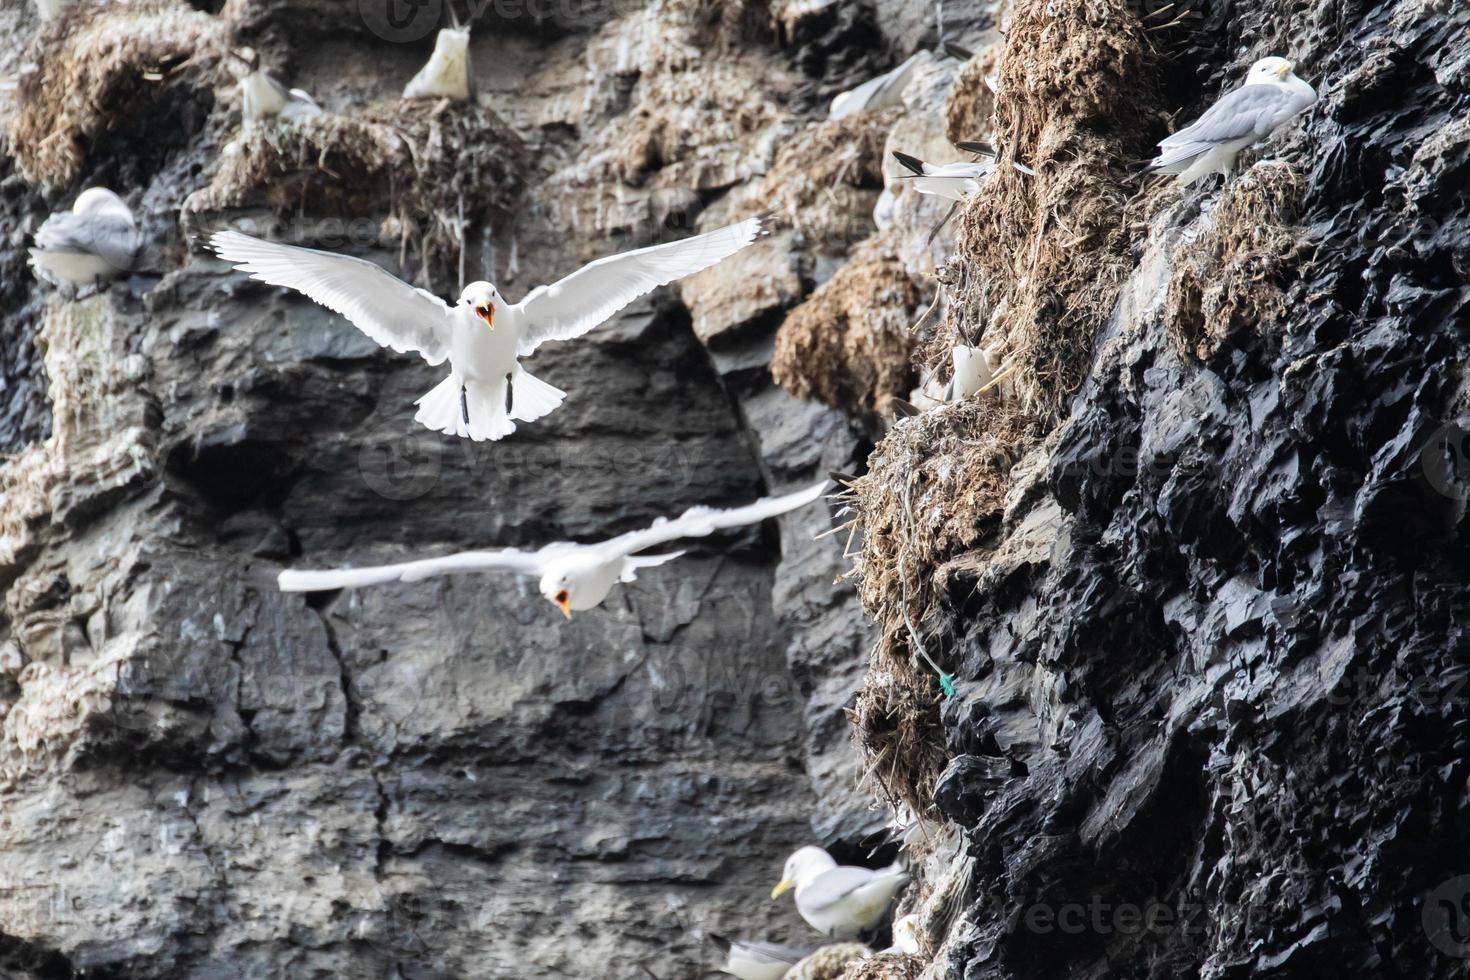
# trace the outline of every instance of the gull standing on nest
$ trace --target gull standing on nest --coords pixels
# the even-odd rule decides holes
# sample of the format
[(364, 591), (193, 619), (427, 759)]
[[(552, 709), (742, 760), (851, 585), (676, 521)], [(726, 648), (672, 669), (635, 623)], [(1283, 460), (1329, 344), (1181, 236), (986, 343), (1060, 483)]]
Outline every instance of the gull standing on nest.
[(513, 548), (455, 553), (444, 557), (356, 569), (279, 571), (271, 580), (278, 589), (289, 592), (323, 591), (394, 582), (415, 582), (438, 576), (469, 572), (502, 571), (538, 578), (538, 591), (569, 619), (573, 611), (586, 611), (600, 604), (617, 584), (635, 581), (638, 570), (661, 565), (681, 556), (683, 551), (642, 556), (633, 553), (683, 538), (707, 536), (719, 530), (754, 524), (815, 502), (822, 494), (826, 480), (805, 489), (777, 497), (763, 498), (745, 506), (726, 510), (697, 506), (672, 520), (661, 517), (650, 526), (590, 545), (559, 541), (529, 552)]
[(468, 284), (453, 307), (433, 294), (407, 284), (367, 260), (317, 250), (268, 242), (233, 231), (215, 233), (209, 244), (218, 255), (258, 280), (294, 289), (347, 318), (371, 339), (400, 353), (417, 352), (432, 366), (450, 360), (450, 376), (417, 401), (416, 421), (433, 430), (478, 441), (500, 439), (515, 431), (515, 420), (531, 422), (558, 408), (567, 393), (530, 375), (518, 363), (546, 342), (581, 337), (651, 290), (707, 268), (745, 247), (759, 235), (759, 216), (706, 234), (598, 259), (552, 285), (536, 287), (518, 304), (508, 304), (493, 284), (483, 281)]
[(39, 277), (53, 284), (78, 290), (115, 278), (130, 268), (140, 244), (132, 212), (118, 195), (105, 188), (90, 188), (79, 194), (70, 211), (51, 214), (34, 235), (35, 246), (29, 251), (31, 267)]
[(1221, 173), (1229, 180), (1239, 153), (1247, 147), (1266, 139), (1292, 119), (1316, 103), (1318, 96), (1312, 86), (1294, 74), (1294, 64), (1284, 58), (1272, 56), (1257, 61), (1251, 68), (1243, 85), (1225, 95), (1194, 123), (1159, 142), (1160, 153), (1144, 170), (1149, 173), (1177, 174), (1177, 184), (1184, 187), (1211, 173)]
[(453, 26), (439, 30), (436, 38), (434, 50), (428, 62), (407, 84), (402, 94), (403, 99), (447, 98), (459, 101), (473, 101), (475, 97), (475, 85), (472, 60), (469, 49), (470, 35), (470, 24), (460, 22), (451, 2), (448, 9)]
[(823, 848), (808, 846), (795, 851), (785, 864), (782, 879), (770, 893), (773, 900), (794, 889), (797, 909), (805, 921), (819, 932), (831, 938), (846, 939), (854, 938), (879, 924), (896, 893), (911, 880), (908, 872), (898, 863), (878, 871), (856, 866), (840, 866)]

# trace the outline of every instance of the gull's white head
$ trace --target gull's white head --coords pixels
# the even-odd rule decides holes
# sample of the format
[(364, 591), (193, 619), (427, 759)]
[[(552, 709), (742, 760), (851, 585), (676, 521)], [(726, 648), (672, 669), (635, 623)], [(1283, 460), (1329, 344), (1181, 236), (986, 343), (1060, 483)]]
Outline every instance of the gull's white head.
[(1251, 68), (1246, 80), (1247, 84), (1273, 83), (1282, 80), (1291, 75), (1294, 69), (1294, 63), (1284, 58), (1276, 56), (1272, 56), (1257, 61)]
[(78, 196), (71, 209), (77, 215), (108, 215), (124, 219), (132, 223), (132, 215), (126, 204), (113, 191), (99, 187), (86, 189)]
[(547, 570), (540, 580), (538, 589), (542, 595), (560, 609), (566, 619), (570, 619), (577, 588), (572, 576), (567, 571), (554, 569)]
[(772, 890), (771, 896), (773, 900), (793, 889), (799, 889), (827, 871), (836, 867), (836, 863), (824, 849), (814, 846), (805, 846), (794, 852), (787, 860), (783, 870), (782, 879)]
[(494, 329), (494, 318), (497, 311), (506, 305), (498, 290), (489, 282), (479, 281), (467, 285), (459, 298), (459, 304), (467, 307), (490, 328)]

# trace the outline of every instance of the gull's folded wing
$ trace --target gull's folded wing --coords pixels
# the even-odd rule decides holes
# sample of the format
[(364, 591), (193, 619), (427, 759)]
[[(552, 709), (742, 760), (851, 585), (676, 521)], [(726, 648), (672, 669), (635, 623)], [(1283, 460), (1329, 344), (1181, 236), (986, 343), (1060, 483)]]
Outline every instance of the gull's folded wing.
[(830, 907), (858, 889), (884, 876), (883, 872), (852, 866), (839, 866), (823, 873), (807, 888), (800, 895), (800, 906), (809, 911), (816, 911)]
[(1302, 109), (1300, 98), (1286, 88), (1268, 84), (1249, 84), (1229, 92), (1192, 124), (1159, 142), (1161, 153), (1152, 166), (1156, 169), (1188, 160), (1216, 147), (1249, 138), (1262, 139)]
[(718, 530), (754, 524), (799, 508), (819, 499), (829, 482), (824, 480), (805, 489), (781, 496), (763, 498), (745, 506), (723, 510), (696, 506), (673, 520), (661, 518), (648, 528), (627, 533), (593, 546), (607, 560), (614, 554), (629, 555), (652, 546), (683, 538), (708, 536)]
[(525, 358), (545, 341), (573, 339), (587, 333), (639, 297), (656, 288), (709, 267), (748, 245), (760, 232), (760, 218), (751, 219), (685, 240), (644, 248), (599, 259), (554, 284), (533, 290), (520, 305), (528, 323), (518, 354)]
[(540, 574), (540, 561), (537, 554), (509, 548), (489, 551), (460, 552), (439, 558), (426, 559), (381, 566), (327, 570), (282, 570), (276, 578), (279, 589), (288, 592), (322, 591), (396, 582), (414, 582), (436, 576), (460, 573), (502, 570), (522, 574)]
[(71, 212), (59, 212), (50, 216), (37, 231), (34, 238), (35, 245), (46, 251), (83, 253), (97, 255), (119, 270), (129, 269), (140, 242), (133, 223), (123, 217), (107, 213), (78, 214)]
[(365, 259), (264, 241), (231, 230), (213, 234), (209, 245), (222, 258), (258, 280), (298, 291), (349, 320), (373, 341), (400, 353), (416, 352), (434, 366), (448, 358), (451, 332), (450, 307), (434, 295), (405, 283)]

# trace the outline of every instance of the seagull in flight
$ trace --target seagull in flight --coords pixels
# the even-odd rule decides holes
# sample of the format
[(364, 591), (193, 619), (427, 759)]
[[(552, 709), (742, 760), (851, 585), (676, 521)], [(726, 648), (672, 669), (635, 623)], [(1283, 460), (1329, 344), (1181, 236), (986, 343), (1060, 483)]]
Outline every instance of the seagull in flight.
[(909, 874), (899, 862), (885, 869), (876, 870), (855, 866), (840, 866), (822, 847), (806, 846), (794, 852), (786, 862), (781, 882), (776, 885), (771, 894), (772, 901), (794, 888), (797, 910), (806, 922), (819, 932), (831, 938), (850, 939), (874, 927), (883, 917), (896, 893), (911, 880)]
[(1239, 153), (1247, 147), (1266, 139), (1292, 119), (1316, 103), (1318, 95), (1312, 86), (1294, 74), (1294, 63), (1274, 55), (1257, 61), (1251, 68), (1243, 85), (1225, 95), (1194, 123), (1159, 142), (1160, 154), (1144, 168), (1146, 173), (1176, 174), (1176, 183), (1184, 187), (1211, 173), (1221, 173), (1229, 180)]
[(465, 552), (383, 566), (329, 570), (282, 570), (273, 577), (275, 586), (285, 592), (323, 591), (394, 582), (417, 582), (431, 577), (470, 572), (505, 571), (538, 579), (538, 591), (570, 620), (572, 612), (589, 610), (600, 604), (617, 584), (635, 581), (638, 570), (661, 565), (681, 556), (683, 551), (639, 556), (636, 552), (683, 538), (707, 536), (719, 530), (755, 524), (817, 501), (828, 482), (824, 481), (782, 496), (763, 498), (745, 506), (723, 510), (696, 505), (675, 519), (660, 518), (648, 527), (592, 544), (554, 542), (531, 552), (513, 548)]
[(118, 195), (108, 189), (99, 187), (86, 189), (77, 198), (70, 211), (51, 214), (34, 235), (34, 246), (29, 252), (31, 266), (39, 277), (53, 284), (79, 290), (114, 278), (130, 268), (140, 245), (140, 240), (131, 211)]
[(229, 230), (216, 233), (209, 242), (216, 254), (256, 280), (293, 289), (345, 317), (376, 343), (401, 353), (418, 352), (431, 366), (450, 360), (450, 376), (418, 400), (415, 420), (429, 429), (478, 441), (498, 440), (515, 431), (515, 420), (531, 422), (559, 407), (566, 393), (530, 375), (518, 363), (547, 341), (579, 338), (652, 289), (710, 267), (748, 245), (760, 232), (761, 220), (758, 216), (702, 235), (598, 259), (550, 286), (536, 287), (519, 303), (509, 304), (489, 281), (469, 283), (452, 307), (430, 292), (410, 286), (368, 260), (312, 249), (269, 242)]
[(812, 949), (768, 942), (731, 940), (712, 932), (709, 937), (727, 958), (725, 964), (720, 968), (722, 972), (744, 980), (782, 980), (793, 966), (812, 953)]

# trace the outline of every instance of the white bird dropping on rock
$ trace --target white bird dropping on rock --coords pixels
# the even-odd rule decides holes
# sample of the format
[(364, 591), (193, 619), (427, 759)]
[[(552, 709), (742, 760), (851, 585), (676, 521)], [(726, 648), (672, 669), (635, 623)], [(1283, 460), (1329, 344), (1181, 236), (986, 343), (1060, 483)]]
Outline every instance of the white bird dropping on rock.
[(1317, 101), (1317, 94), (1312, 86), (1295, 75), (1293, 62), (1274, 56), (1258, 60), (1252, 67), (1243, 85), (1225, 95), (1194, 123), (1161, 141), (1159, 155), (1145, 168), (1147, 172), (1177, 174), (1177, 183), (1184, 187), (1211, 173), (1221, 173), (1228, 179), (1233, 170), (1237, 156), (1243, 149), (1267, 138)]
[(794, 889), (797, 910), (806, 922), (823, 935), (833, 938), (850, 939), (873, 927), (881, 920), (894, 896), (911, 878), (900, 863), (878, 871), (854, 866), (838, 866), (828, 853), (819, 847), (807, 846), (795, 851), (786, 863), (781, 880), (770, 893), (773, 900)]
[(30, 250), (30, 263), (37, 276), (53, 284), (75, 289), (100, 284), (130, 269), (140, 243), (132, 213), (124, 202), (113, 192), (104, 188), (90, 188), (79, 194), (70, 211), (55, 213), (46, 220), (34, 236), (35, 247)]
[(556, 542), (530, 552), (512, 548), (469, 552), (384, 566), (317, 571), (284, 569), (273, 577), (274, 584), (284, 592), (319, 591), (395, 582), (413, 582), (448, 574), (502, 570), (539, 579), (538, 590), (569, 619), (572, 611), (589, 610), (602, 602), (616, 584), (633, 582), (639, 569), (660, 565), (681, 556), (683, 552), (643, 555), (633, 553), (678, 539), (707, 536), (718, 530), (758, 523), (814, 502), (821, 496), (826, 480), (801, 490), (778, 497), (763, 498), (745, 506), (726, 510), (695, 506), (673, 520), (660, 518), (649, 527), (593, 544)]
[(760, 233), (759, 217), (701, 235), (598, 259), (554, 284), (535, 288), (518, 304), (509, 304), (489, 281), (468, 284), (453, 307), (430, 292), (410, 286), (367, 260), (322, 251), (268, 242), (229, 230), (215, 234), (209, 244), (218, 255), (258, 280), (296, 290), (348, 319), (371, 339), (400, 353), (416, 351), (432, 366), (450, 360), (450, 376), (417, 401), (416, 421), (433, 430), (478, 441), (500, 439), (515, 431), (515, 420), (533, 422), (559, 407), (566, 393), (530, 375), (518, 363), (545, 342), (579, 338), (652, 289), (710, 267), (749, 244)]

